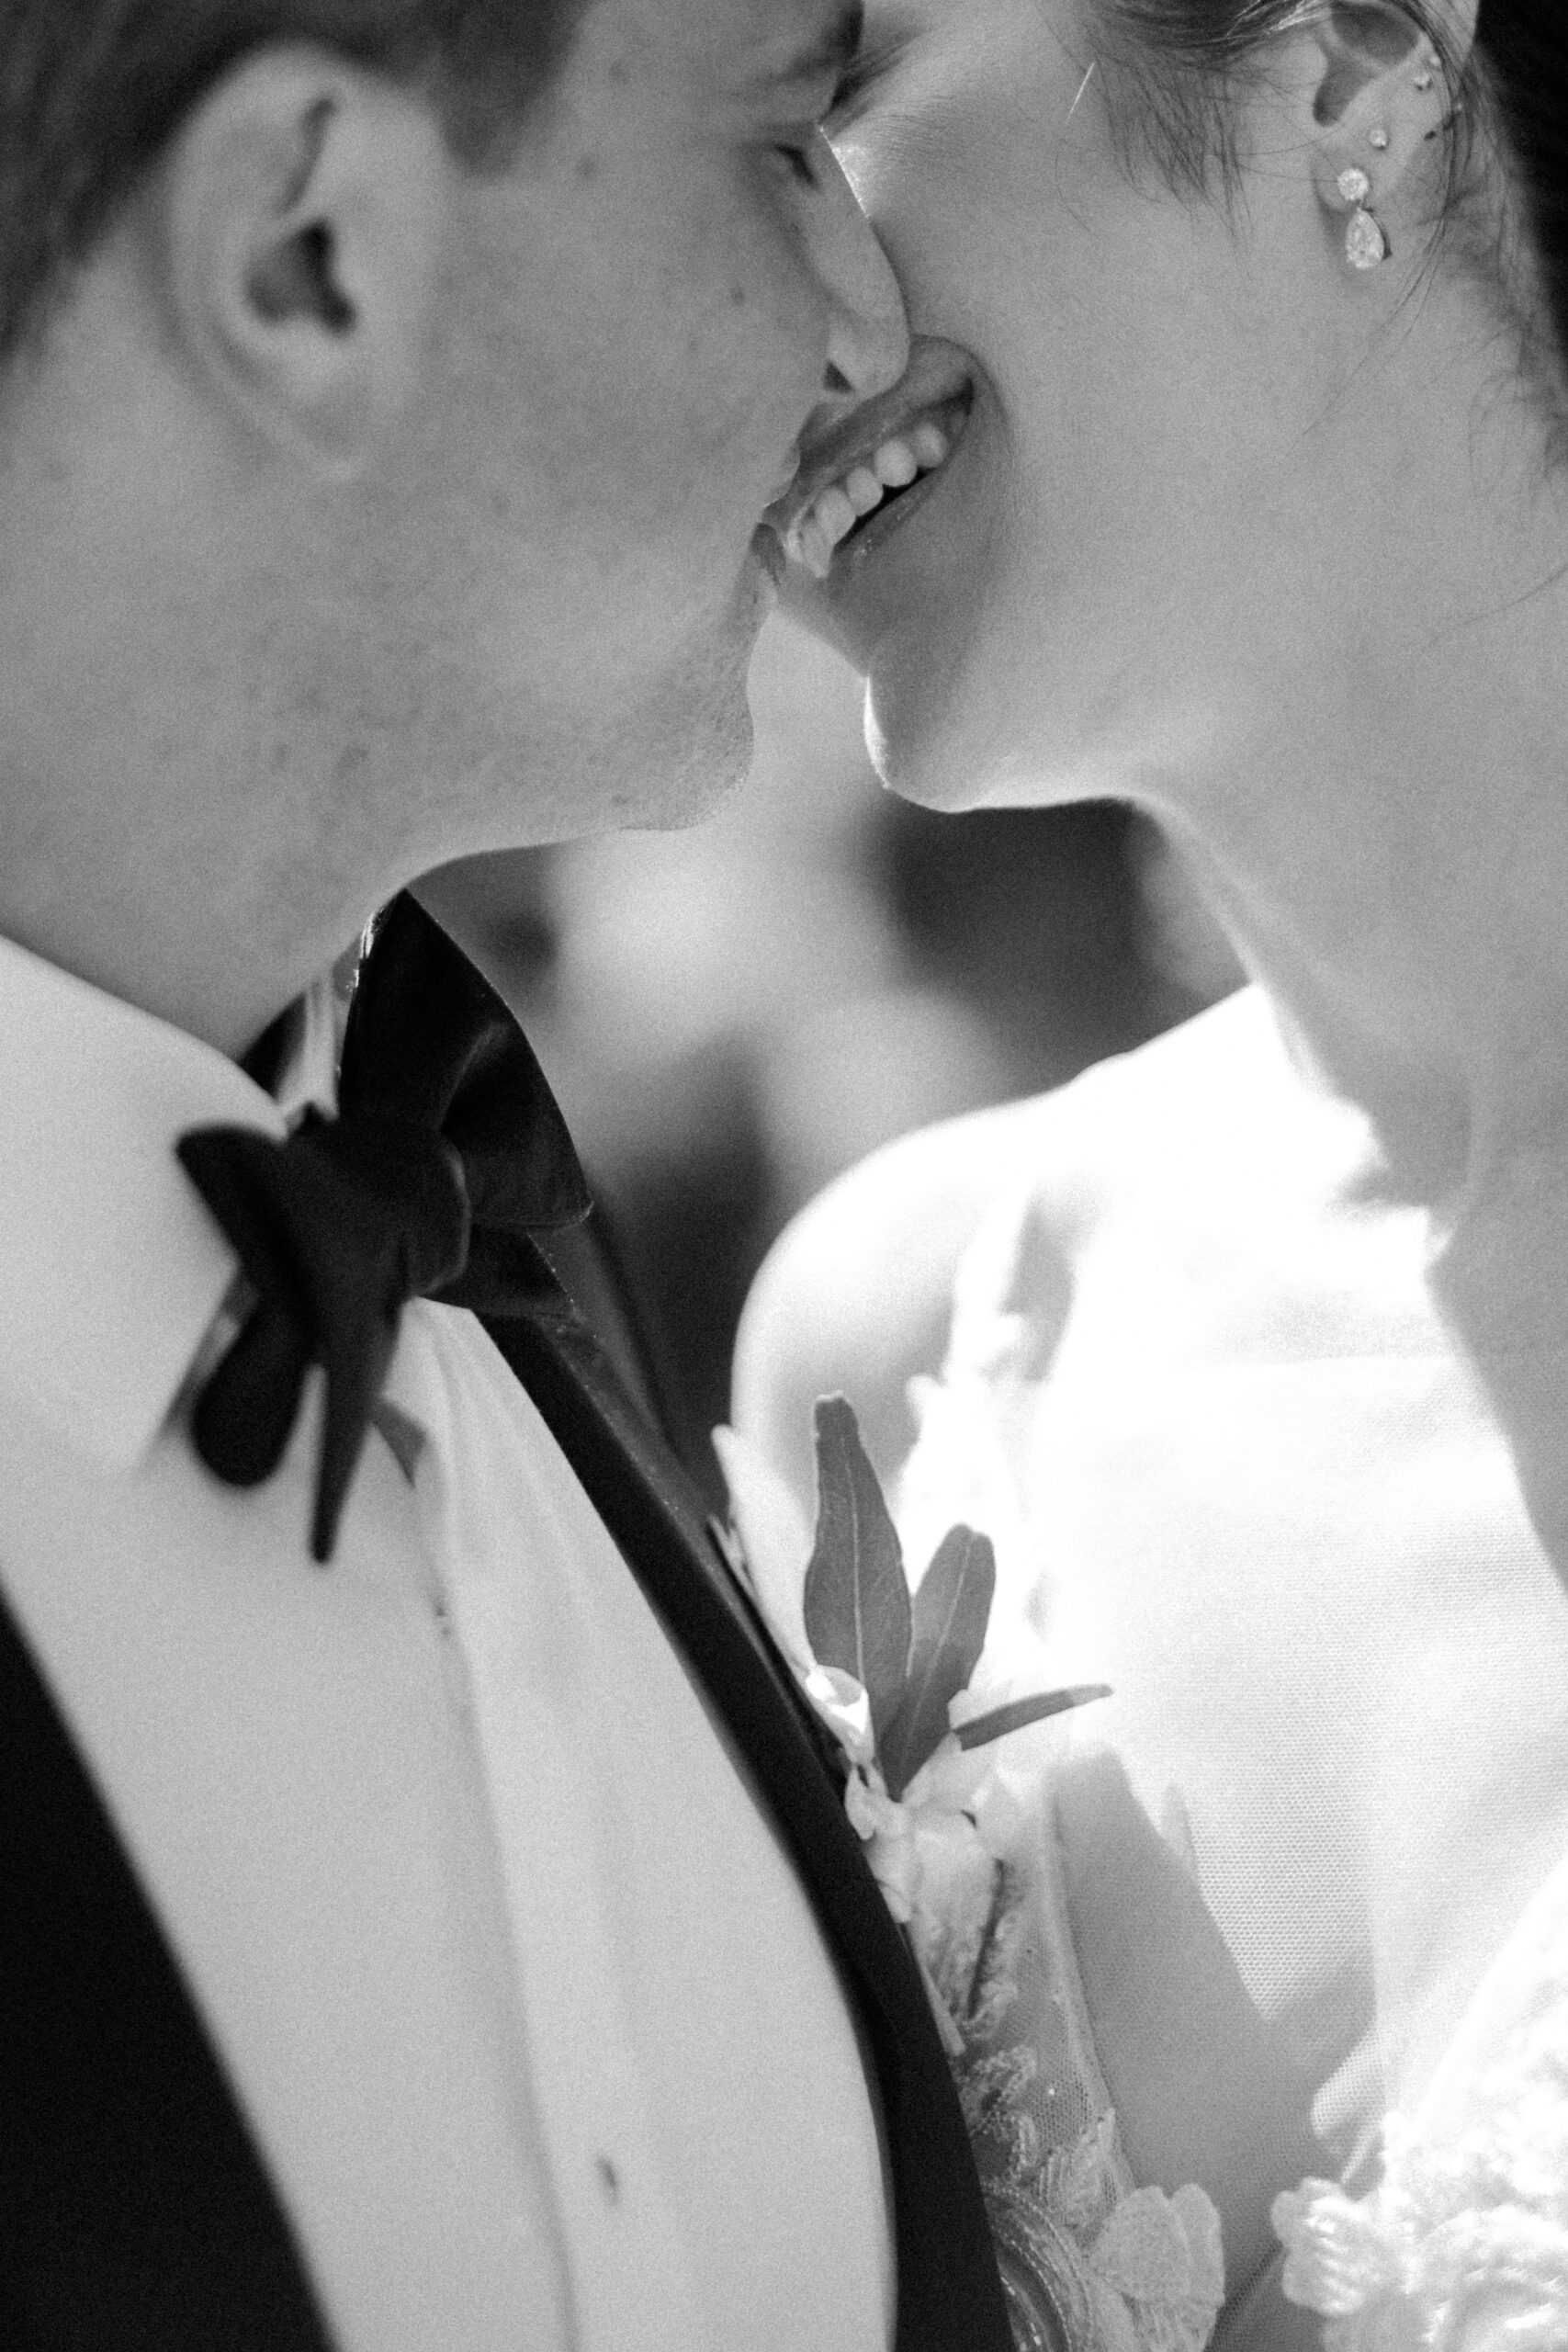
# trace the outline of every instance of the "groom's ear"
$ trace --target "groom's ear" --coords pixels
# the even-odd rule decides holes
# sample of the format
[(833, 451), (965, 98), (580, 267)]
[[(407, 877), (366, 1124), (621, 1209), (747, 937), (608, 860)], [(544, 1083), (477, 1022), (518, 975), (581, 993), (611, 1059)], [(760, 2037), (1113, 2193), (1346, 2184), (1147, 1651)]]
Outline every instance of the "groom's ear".
[(195, 108), (173, 141), (151, 217), (157, 265), (182, 356), (208, 395), (242, 424), (325, 479), (349, 479), (365, 466), (414, 390), (427, 342), (452, 167), (437, 118), (418, 94), (312, 48), (265, 49), (232, 71)]

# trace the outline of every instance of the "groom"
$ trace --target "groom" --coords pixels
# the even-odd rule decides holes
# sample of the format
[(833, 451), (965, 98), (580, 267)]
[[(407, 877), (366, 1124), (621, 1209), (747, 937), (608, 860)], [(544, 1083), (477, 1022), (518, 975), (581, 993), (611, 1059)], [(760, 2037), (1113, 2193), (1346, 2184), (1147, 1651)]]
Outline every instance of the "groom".
[(624, 1400), (531, 1239), (580, 1205), (571, 1153), (519, 1038), (411, 901), (399, 900), (368, 962), (335, 1096), (321, 973), (411, 876), (461, 853), (701, 815), (746, 764), (746, 661), (770, 592), (761, 513), (793, 470), (801, 430), (897, 378), (907, 348), (899, 299), (817, 128), (857, 27), (833, 0), (14, 0), (0, 17), (0, 2338), (12, 2352), (671, 2351), (1003, 2352), (1008, 2329), (958, 2116), (921, 1995), (797, 1715), (676, 1474)]

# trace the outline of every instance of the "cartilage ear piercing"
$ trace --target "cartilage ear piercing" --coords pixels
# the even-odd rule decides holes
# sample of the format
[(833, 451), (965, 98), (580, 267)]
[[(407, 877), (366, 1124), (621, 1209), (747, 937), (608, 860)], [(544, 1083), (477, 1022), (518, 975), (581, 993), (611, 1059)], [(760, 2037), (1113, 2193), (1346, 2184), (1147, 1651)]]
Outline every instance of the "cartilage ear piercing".
[(1384, 233), (1369, 208), (1372, 190), (1369, 175), (1358, 166), (1351, 165), (1339, 174), (1337, 184), (1341, 198), (1354, 208), (1346, 233), (1345, 247), (1348, 263), (1360, 272), (1376, 268), (1387, 256), (1388, 247)]
[(1387, 150), (1390, 144), (1390, 134), (1386, 128), (1381, 125), (1374, 128), (1370, 134), (1369, 143), (1373, 150), (1380, 153)]

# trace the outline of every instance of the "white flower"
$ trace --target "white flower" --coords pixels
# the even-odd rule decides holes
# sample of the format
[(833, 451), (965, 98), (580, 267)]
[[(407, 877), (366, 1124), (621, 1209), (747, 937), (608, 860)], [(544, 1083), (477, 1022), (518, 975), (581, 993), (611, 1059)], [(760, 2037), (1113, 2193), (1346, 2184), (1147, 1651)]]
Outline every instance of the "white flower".
[(852, 1767), (869, 1766), (874, 1752), (874, 1735), (872, 1724), (869, 1694), (859, 1681), (840, 1669), (813, 1665), (802, 1678), (802, 1687), (817, 1713), (840, 1742)]
[(1362, 2310), (1397, 2284), (1399, 2266), (1395, 2250), (1372, 2205), (1349, 2199), (1334, 2182), (1309, 2177), (1297, 2189), (1276, 2196), (1269, 2214), (1274, 2231), (1287, 2253), (1280, 2282), (1286, 2300), (1329, 2318), (1345, 2318)]
[(969, 1812), (995, 1766), (994, 1750), (985, 1747), (965, 1751), (951, 1730), (909, 1781), (904, 1792), (904, 1803), (915, 1810), (931, 1814)]
[(1171, 2346), (1197, 2352), (1206, 2341), (1224, 2297), (1224, 2266), (1218, 2214), (1202, 2188), (1190, 2183), (1169, 2195), (1155, 2187), (1136, 2188), (1115, 2205), (1087, 2252), (1087, 2266), (1097, 2282), (1133, 2302), (1163, 2310), (1168, 2322), (1165, 2333)]
[(983, 1925), (991, 1897), (996, 1865), (963, 1808), (949, 1802), (940, 1783), (922, 1792), (929, 1767), (917, 1775), (901, 1800), (892, 1799), (874, 1761), (853, 1770), (845, 1793), (846, 1811), (859, 1836), (867, 1843), (869, 1863), (895, 1917), (914, 1928), (917, 1945), (930, 1956), (942, 1937)]

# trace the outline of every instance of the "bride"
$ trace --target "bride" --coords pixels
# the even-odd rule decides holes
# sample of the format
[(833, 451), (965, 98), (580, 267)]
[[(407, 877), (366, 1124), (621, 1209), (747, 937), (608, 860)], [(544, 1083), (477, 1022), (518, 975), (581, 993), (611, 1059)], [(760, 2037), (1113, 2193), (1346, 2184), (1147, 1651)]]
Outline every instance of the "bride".
[(1086, 2055), (1129, 2182), (1202, 2185), (1220, 2210), (1230, 2296), (1215, 2340), (1228, 2346), (1568, 2345), (1568, 17), (1540, 0), (870, 0), (866, 42), (833, 134), (904, 283), (916, 342), (905, 382), (812, 449), (780, 521), (795, 605), (866, 672), (874, 755), (895, 790), (944, 810), (1114, 794), (1154, 812), (1224, 918), (1255, 985), (1176, 1033), (1064, 1091), (895, 1145), (807, 1210), (765, 1268), (740, 1338), (737, 1427), (804, 1494), (814, 1396), (843, 1390), (905, 1519), (968, 1517), (998, 1537), (1001, 1601), (1059, 1673), (1114, 1686), (1054, 1763), (1053, 1820)]

